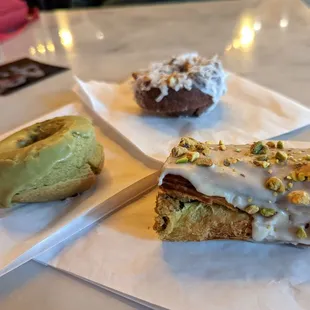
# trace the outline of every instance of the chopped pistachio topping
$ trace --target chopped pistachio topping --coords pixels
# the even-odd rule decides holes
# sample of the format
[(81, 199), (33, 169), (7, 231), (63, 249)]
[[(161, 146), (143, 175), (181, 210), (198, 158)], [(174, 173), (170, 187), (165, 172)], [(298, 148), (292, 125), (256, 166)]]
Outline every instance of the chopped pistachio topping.
[(175, 163), (177, 164), (188, 163), (189, 159), (185, 156), (184, 157), (178, 158)]
[(287, 153), (286, 153), (283, 151), (278, 151), (275, 156), (277, 160), (278, 159), (281, 163), (282, 162), (286, 161), (288, 157)]
[(213, 162), (211, 158), (199, 158), (195, 161), (195, 165), (196, 164), (200, 166), (204, 166), (211, 167), (213, 164)]
[(291, 182), (290, 181), (287, 185), (287, 187), (291, 189), (293, 187), (293, 183)]
[(173, 157), (178, 157), (183, 155), (188, 152), (187, 148), (179, 146), (175, 147), (171, 150), (173, 151), (171, 152)]
[(305, 160), (310, 161), (310, 155), (308, 153), (304, 158)]
[(255, 158), (259, 161), (264, 161), (268, 160), (268, 157), (265, 153), (264, 155), (260, 155)]
[(267, 188), (275, 192), (279, 192), (280, 193), (284, 192), (285, 188), (283, 183), (279, 178), (275, 177), (270, 177), (266, 182), (265, 184), (266, 188)]
[(206, 149), (208, 149), (208, 145), (205, 143), (197, 142), (196, 146), (196, 150), (198, 151), (202, 151)]
[(259, 142), (254, 142), (251, 146), (250, 150), (252, 154), (257, 154), (255, 155), (262, 154), (266, 154), (268, 150), (268, 146), (262, 143), (264, 142), (261, 141), (257, 141)]
[(230, 163), (229, 159), (224, 159), (223, 163), (225, 167), (226, 166), (230, 166), (231, 163)]
[(219, 145), (224, 145), (223, 141), (221, 140), (219, 140)]
[(272, 174), (273, 170), (271, 169), (269, 169), (268, 172), (270, 174)]
[(261, 162), (257, 160), (254, 160), (253, 163), (255, 166), (261, 166)]
[(298, 163), (294, 165), (294, 168), (298, 169), (302, 167), (304, 165), (302, 163)]
[(278, 165), (280, 161), (279, 160), (279, 159), (276, 159), (275, 161)]
[(310, 197), (308, 193), (304, 191), (300, 190), (296, 190), (298, 191), (292, 191), (292, 192), (288, 194), (288, 200), (293, 204), (298, 205), (302, 205), (309, 206), (310, 204)]
[(267, 153), (269, 149), (267, 145), (264, 145), (261, 151), (261, 154), (266, 154)]
[(288, 156), (288, 160), (290, 160), (294, 162), (298, 161), (292, 156)]
[(226, 150), (226, 146), (224, 144), (220, 144), (222, 145), (219, 145), (219, 149), (222, 151), (225, 151)]
[(295, 171), (292, 171), (290, 175), (291, 179), (294, 181), (298, 181), (297, 174)]
[(239, 152), (237, 153), (241, 152), (241, 149), (240, 148), (236, 148), (235, 151), (235, 152)]
[(230, 157), (229, 160), (231, 164), (236, 164), (238, 161), (236, 158), (232, 157)]
[(301, 182), (306, 180), (306, 177), (304, 173), (303, 172), (299, 172), (297, 175), (297, 177), (298, 181), (302, 181)]
[(260, 167), (267, 168), (270, 166), (270, 163), (266, 161), (262, 161), (254, 160), (253, 162), (256, 166)]
[(193, 162), (198, 159), (200, 155), (199, 156), (199, 152), (188, 152), (187, 155), (188, 160), (191, 162)]
[(275, 142), (271, 141), (267, 142), (266, 145), (270, 148), (275, 148), (276, 146)]
[(261, 208), (260, 210), (260, 214), (265, 217), (270, 217), (276, 214), (276, 211), (274, 209), (268, 208)]
[(188, 137), (184, 137), (182, 138), (181, 139), (179, 145), (180, 146), (184, 147), (188, 149), (194, 149), (196, 147), (197, 141), (195, 139)]
[(278, 141), (277, 144), (277, 148), (279, 149), (283, 149), (284, 148), (284, 144), (283, 141)]
[(202, 154), (206, 156), (210, 154), (210, 149), (206, 147), (206, 148), (202, 150)]
[(244, 209), (245, 211), (246, 212), (251, 215), (257, 213), (259, 211), (259, 207), (255, 205), (252, 205), (248, 206)]
[(296, 231), (296, 235), (298, 239), (303, 239), (307, 238), (307, 233), (303, 227), (298, 227)]

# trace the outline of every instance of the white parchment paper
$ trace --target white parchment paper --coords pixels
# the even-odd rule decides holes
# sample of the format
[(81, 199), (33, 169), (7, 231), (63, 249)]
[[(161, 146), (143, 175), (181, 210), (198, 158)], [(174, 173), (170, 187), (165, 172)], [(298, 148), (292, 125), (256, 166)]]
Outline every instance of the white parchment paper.
[[(117, 292), (169, 309), (186, 310), (190, 309), (243, 310), (294, 310), (309, 309), (310, 279), (310, 249), (283, 245), (261, 244), (233, 241), (183, 242), (160, 242), (152, 228), (155, 214), (154, 210), (156, 190), (97, 224), (88, 234), (82, 234), (38, 258), (40, 261)], [(310, 147), (310, 145), (298, 143), (298, 146)]]
[[(0, 276), (29, 260), (43, 251), (51, 247), (116, 209), (150, 187), (157, 183), (157, 168), (138, 160), (114, 142), (105, 136), (101, 128), (97, 127), (96, 132), (98, 140), (104, 145), (105, 153), (105, 165), (103, 171), (98, 177), (96, 187), (77, 197), (61, 201), (45, 203), (29, 204), (7, 213), (2, 210), (0, 221)], [(32, 123), (57, 116), (75, 114), (88, 114), (80, 104), (71, 104), (33, 121)], [(0, 138), (4, 138), (8, 133)], [(31, 123), (21, 126), (27, 126)]]
[(158, 117), (145, 114), (134, 101), (132, 88), (129, 81), (119, 85), (96, 81), (84, 82), (78, 79), (75, 89), (85, 104), (92, 108), (104, 121), (112, 126), (144, 153), (160, 161), (164, 161), (171, 149), (178, 141), (181, 136), (190, 136), (202, 141), (210, 140), (215, 141), (222, 140), (226, 143), (244, 143), (274, 137), (302, 127), (310, 123), (310, 110), (296, 102), (281, 95), (231, 73), (228, 79), (228, 91), (216, 108), (208, 114), (204, 114), (198, 118), (183, 117), (179, 118)]

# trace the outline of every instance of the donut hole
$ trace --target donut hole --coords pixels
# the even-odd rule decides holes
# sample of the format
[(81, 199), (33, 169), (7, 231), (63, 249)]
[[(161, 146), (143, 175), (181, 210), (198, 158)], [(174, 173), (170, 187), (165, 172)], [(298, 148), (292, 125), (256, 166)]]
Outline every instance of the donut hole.
[(51, 122), (47, 121), (46, 123), (41, 123), (41, 124), (34, 127), (29, 131), (27, 136), (17, 141), (17, 147), (20, 148), (24, 148), (31, 145), (36, 143), (37, 142), (44, 140), (52, 136), (58, 132), (59, 131), (60, 131), (63, 126), (63, 122)]
[(19, 139), (17, 142), (17, 147), (19, 148), (23, 148), (28, 146), (32, 144), (32, 142), (30, 140), (26, 139)]

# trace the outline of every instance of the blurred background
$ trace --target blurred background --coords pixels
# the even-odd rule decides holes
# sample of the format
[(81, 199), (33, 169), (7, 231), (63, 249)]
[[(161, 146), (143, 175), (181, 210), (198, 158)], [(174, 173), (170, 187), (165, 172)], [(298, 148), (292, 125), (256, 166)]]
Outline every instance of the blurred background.
[[(110, 5), (120, 5), (143, 4), (152, 3), (175, 2), (190, 2), (191, 0), (152, 0), (26, 0), (26, 1), (30, 7), (37, 7), (43, 10), (50, 10), (60, 8), (94, 7)], [(211, 1), (221, 1), (219, 0), (208, 0)], [(4, 1), (6, 0), (1, 0)]]
[[(165, 3), (178, 2), (186, 2), (209, 1), (224, 1), (222, 0), (25, 0), (28, 4), (28, 6), (32, 7), (36, 7), (42, 10), (50, 10), (62, 8), (96, 7), (100, 6), (121, 5), (143, 4), (154, 3), (160, 3), (167, 2)], [(310, 4), (310, 0), (300, 0), (309, 5)], [(228, 1), (235, 1), (233, 0), (225, 0)], [(6, 0), (0, 0), (1, 1), (8, 1)]]

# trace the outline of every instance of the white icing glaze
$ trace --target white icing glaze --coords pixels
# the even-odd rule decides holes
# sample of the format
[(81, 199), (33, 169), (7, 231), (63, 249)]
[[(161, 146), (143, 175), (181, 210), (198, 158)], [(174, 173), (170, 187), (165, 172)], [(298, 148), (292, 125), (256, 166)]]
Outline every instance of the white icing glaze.
[[(198, 192), (210, 196), (217, 196), (225, 198), (227, 202), (242, 210), (246, 207), (253, 204), (263, 208), (271, 208), (276, 210), (277, 214), (269, 218), (264, 217), (259, 214), (253, 215), (252, 232), (252, 238), (256, 241), (285, 242), (297, 244), (297, 243), (310, 244), (310, 237), (301, 240), (296, 237), (296, 231), (299, 226), (304, 226), (310, 222), (310, 207), (291, 204), (287, 198), (288, 190), (275, 196), (272, 191), (265, 187), (266, 180), (271, 176), (275, 176), (281, 179), (286, 186), (289, 181), (284, 180), (287, 175), (294, 170), (294, 162), (288, 161), (286, 165), (276, 164), (271, 165), (272, 173), (266, 169), (260, 167), (256, 167), (253, 163), (255, 156), (249, 153), (249, 145), (245, 146), (227, 146), (227, 151), (222, 151), (218, 150), (218, 146), (212, 146), (210, 157), (213, 161), (214, 165), (210, 167), (199, 166), (191, 163), (183, 164), (176, 164), (174, 157), (169, 157), (164, 165), (159, 181), (160, 186), (164, 178), (167, 174), (178, 175), (183, 177), (189, 181), (195, 187)], [(305, 190), (310, 192), (310, 181), (303, 182), (294, 182), (294, 186), (293, 190)], [(287, 153), (295, 156), (297, 161), (305, 155), (308, 150), (292, 150)], [(223, 165), (224, 159), (233, 158), (241, 159), (236, 164), (232, 164), (228, 167)], [(310, 228), (305, 227), (309, 237), (310, 234)], [(242, 150), (237, 153), (236, 148)], [(310, 163), (305, 165), (310, 168)], [(278, 150), (274, 150), (270, 153), (274, 153)]]
[[(190, 53), (177, 56), (168, 61), (151, 64), (148, 69), (137, 72), (137, 77), (134, 84), (135, 87), (142, 91), (148, 91), (152, 88), (158, 88), (161, 92), (155, 101), (160, 102), (166, 95), (167, 97), (170, 88), (178, 91), (183, 88), (190, 91), (194, 87), (209, 95), (213, 98), (213, 102), (217, 103), (222, 95), (226, 92), (226, 79), (227, 75), (224, 71), (221, 63), (217, 56), (216, 56), (209, 60), (201, 57), (196, 53)], [(172, 75), (174, 78), (174, 83), (169, 83), (169, 79)], [(186, 65), (187, 69), (185, 71), (184, 69)]]

